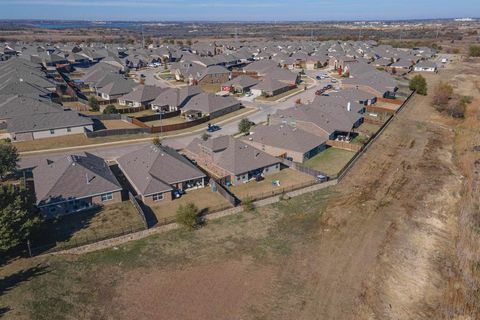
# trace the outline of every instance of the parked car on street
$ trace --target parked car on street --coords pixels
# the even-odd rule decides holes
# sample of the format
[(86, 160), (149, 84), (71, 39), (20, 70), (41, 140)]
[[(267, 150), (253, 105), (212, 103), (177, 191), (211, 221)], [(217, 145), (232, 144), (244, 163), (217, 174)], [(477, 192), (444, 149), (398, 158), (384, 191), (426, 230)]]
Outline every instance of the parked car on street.
[(221, 127), (217, 125), (213, 125), (209, 123), (207, 128), (207, 132), (211, 132), (209, 133), (214, 132), (222, 129), (221, 128)]

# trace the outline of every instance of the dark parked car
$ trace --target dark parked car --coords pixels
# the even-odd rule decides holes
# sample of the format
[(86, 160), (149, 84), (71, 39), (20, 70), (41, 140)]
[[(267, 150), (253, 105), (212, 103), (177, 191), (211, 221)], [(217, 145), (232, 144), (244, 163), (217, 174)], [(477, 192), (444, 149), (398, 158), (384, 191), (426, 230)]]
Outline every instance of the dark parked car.
[(217, 125), (213, 125), (209, 123), (207, 128), (207, 132), (214, 132), (222, 129), (221, 128), (221, 127)]

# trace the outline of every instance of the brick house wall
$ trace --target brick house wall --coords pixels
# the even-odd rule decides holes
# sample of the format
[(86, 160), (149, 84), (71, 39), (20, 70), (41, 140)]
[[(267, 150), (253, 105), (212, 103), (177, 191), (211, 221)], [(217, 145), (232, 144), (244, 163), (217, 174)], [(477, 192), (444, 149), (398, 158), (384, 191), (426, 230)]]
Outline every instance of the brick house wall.
[(157, 205), (162, 203), (171, 201), (173, 200), (172, 193), (171, 191), (169, 191), (162, 193), (163, 195), (163, 199), (158, 201), (154, 201), (153, 199), (153, 195), (145, 196), (142, 195), (142, 200), (144, 204), (150, 206)]

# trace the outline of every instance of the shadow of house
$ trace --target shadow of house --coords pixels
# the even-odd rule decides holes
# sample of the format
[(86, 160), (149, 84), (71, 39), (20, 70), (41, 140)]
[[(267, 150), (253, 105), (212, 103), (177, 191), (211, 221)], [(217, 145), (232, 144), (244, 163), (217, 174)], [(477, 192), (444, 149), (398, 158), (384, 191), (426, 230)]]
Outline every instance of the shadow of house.
[(129, 199), (128, 193), (130, 193), (136, 198), (142, 209), (144, 213), (148, 228), (155, 226), (158, 222), (156, 216), (149, 206), (146, 205), (142, 202), (141, 197), (139, 197), (136, 191), (125, 176), (118, 166), (118, 164), (109, 166), (113, 173), (122, 187), (123, 189), (122, 195), (122, 199)]
[(47, 220), (42, 225), (32, 236), (30, 240), (31, 246), (31, 252), (33, 256), (43, 253), (57, 246), (58, 243), (62, 242), (66, 242), (72, 239), (73, 235), (77, 232), (90, 226), (92, 219), (102, 210), (102, 206), (97, 206), (84, 211), (68, 215), (60, 216), (55, 219)]

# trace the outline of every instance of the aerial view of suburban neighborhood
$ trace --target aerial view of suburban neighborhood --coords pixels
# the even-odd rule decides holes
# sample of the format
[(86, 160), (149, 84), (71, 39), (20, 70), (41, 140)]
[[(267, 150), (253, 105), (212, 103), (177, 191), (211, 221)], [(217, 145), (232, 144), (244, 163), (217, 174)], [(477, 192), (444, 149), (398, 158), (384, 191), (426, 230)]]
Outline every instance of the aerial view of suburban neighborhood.
[(474, 0), (378, 2), (368, 1), (250, 0), (234, 3), (206, 0), (81, 1), (77, 0), (0, 0), (0, 319), (157, 319), (180, 320), (301, 319), (305, 320), (382, 319), (480, 319), (480, 4)]

